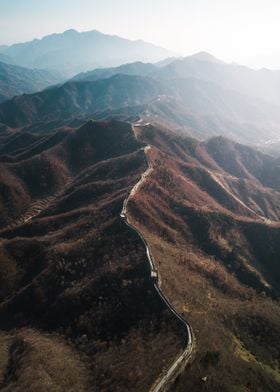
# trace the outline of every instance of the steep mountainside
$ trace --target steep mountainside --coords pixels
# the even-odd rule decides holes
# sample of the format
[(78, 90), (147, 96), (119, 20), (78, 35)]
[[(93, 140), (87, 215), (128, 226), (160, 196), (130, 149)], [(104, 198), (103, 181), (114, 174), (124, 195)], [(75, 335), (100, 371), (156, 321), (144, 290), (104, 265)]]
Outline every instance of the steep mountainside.
[[(4, 55), (4, 54), (0, 52), (0, 62), (8, 64), (16, 65), (14, 60), (9, 57), (10, 56)], [(0, 49), (1, 51), (1, 47), (0, 45)]]
[(105, 68), (101, 68), (79, 74), (75, 76), (72, 80), (94, 81), (100, 79), (108, 78), (115, 75), (119, 74), (130, 75), (147, 76), (151, 74), (156, 71), (157, 67), (154, 65), (149, 63), (135, 62), (133, 63), (125, 64), (118, 67)]
[(9, 56), (19, 64), (23, 66), (34, 68), (48, 68), (66, 72), (71, 75), (98, 67), (113, 66), (135, 61), (144, 61), (155, 62), (172, 55), (172, 52), (140, 40), (133, 41), (116, 36), (104, 34), (95, 30), (86, 32), (79, 32), (72, 29), (59, 34), (54, 34), (28, 42), (13, 45), (2, 50), (2, 53)]
[(27, 125), (36, 122), (43, 121), (64, 120), (81, 116), (87, 117), (106, 110), (111, 110), (123, 108), (127, 106), (134, 106), (146, 103), (162, 93), (163, 87), (158, 83), (152, 79), (135, 76), (116, 75), (108, 79), (100, 80), (93, 82), (69, 82), (61, 86), (30, 95), (26, 95), (17, 97), (0, 105), (0, 122), (10, 125), (14, 127)]
[(217, 84), (224, 89), (233, 90), (242, 95), (258, 98), (263, 101), (279, 106), (280, 98), (279, 90), (280, 82), (280, 71), (275, 71), (266, 69), (256, 70), (251, 69), (242, 65), (225, 63), (204, 51), (195, 55), (183, 58), (171, 58), (156, 64), (152, 68), (150, 64), (137, 63), (127, 64), (121, 67), (100, 69), (77, 75), (76, 79), (95, 80), (106, 75), (110, 76), (117, 73), (147, 75), (162, 79), (183, 79), (193, 78)]
[(136, 233), (126, 226), (119, 216), (124, 200), (147, 167), (142, 144), (136, 141), (130, 123), (112, 122), (90, 122), (78, 129), (66, 129), (58, 131), (48, 138), (44, 135), (29, 132), (28, 143), (26, 134), (24, 140), (18, 135), (9, 136), (6, 143), (2, 140), (2, 151), (6, 152), (1, 167), (1, 184), (0, 281), (0, 325), (6, 332), (0, 336), (0, 380), (2, 389), (6, 391), (22, 391), (27, 387), (32, 392), (54, 389), (80, 391), (96, 390), (101, 391), (146, 391), (154, 382), (164, 367), (169, 365), (182, 349), (186, 337), (172, 314), (166, 308), (154, 288), (151, 278), (144, 245)]
[(170, 85), (173, 92), (171, 97), (170, 92), (159, 100), (154, 102), (148, 111), (150, 117), (148, 121), (157, 122), (157, 116), (170, 127), (177, 128), (183, 128), (188, 134), (198, 138), (206, 138), (217, 135), (224, 135), (244, 143), (261, 145), (265, 142), (272, 145), (278, 141), (279, 127), (280, 97), (279, 93), (280, 75), (279, 71), (272, 71), (263, 69), (258, 71), (235, 64), (226, 64), (207, 53), (202, 52), (186, 58), (170, 58), (151, 67), (149, 64), (134, 63), (115, 68), (99, 69), (77, 75), (78, 80), (94, 80), (120, 73), (124, 74), (145, 75)]
[(194, 362), (177, 381), (174, 390), (213, 391), (252, 390), (276, 392), (279, 388), (280, 373), (278, 332), (280, 327), (280, 311), (278, 298), (280, 293), (280, 268), (279, 264), (280, 224), (279, 161), (267, 157), (251, 149), (222, 138), (216, 138), (203, 143), (150, 126), (138, 127), (138, 138), (151, 145), (148, 155), (152, 170), (143, 187), (130, 204), (130, 218), (142, 233), (147, 241), (159, 272), (163, 290), (181, 314), (189, 320), (194, 329), (197, 343), (197, 354)]
[[(153, 384), (163, 369), (167, 369), (185, 345), (186, 334), (161, 301), (151, 279), (145, 249), (141, 240), (120, 218), (123, 202), (132, 188), (150, 165), (150, 173), (128, 204), (129, 219), (145, 237), (157, 268), (162, 289), (173, 305), (192, 325), (196, 340), (196, 355), (193, 364), (180, 375), (172, 388), (176, 391), (231, 390), (278, 391), (280, 380), (279, 345), (280, 311), (279, 307), (280, 201), (279, 160), (220, 136), (202, 142), (162, 127), (135, 125), (137, 140), (129, 123), (113, 121), (89, 122), (81, 127), (74, 121), (62, 126), (59, 122), (47, 125), (40, 124), (21, 130), (2, 128), (0, 142), (1, 178), (0, 281), (0, 316), (2, 332), (0, 336), (0, 384), (4, 391), (23, 390), (27, 384), (32, 392), (43, 390), (49, 381), (63, 389), (73, 383), (74, 390), (145, 391)], [(143, 145), (152, 146), (145, 154)], [(200, 380), (207, 376), (206, 384)]]
[(5, 62), (1, 62), (1, 57), (0, 59), (0, 102), (11, 98), (16, 95), (19, 95), (25, 93), (30, 93), (41, 90), (51, 85), (56, 84), (62, 80), (62, 77), (57, 73), (44, 70), (23, 68), (15, 65), (7, 64)]
[(280, 99), (279, 86), (280, 88), (280, 71), (274, 71), (266, 69), (254, 70), (247, 67), (236, 64), (227, 64), (206, 53), (199, 53), (199, 54), (181, 59), (176, 59), (171, 63), (157, 71), (158, 75), (164, 78), (176, 78), (180, 77), (186, 78), (193, 77), (218, 84), (224, 88), (234, 90), (244, 95), (258, 97), (259, 99), (279, 105)]
[(114, 111), (127, 110), (128, 115), (134, 113), (134, 118), (140, 115), (150, 121), (163, 120), (175, 129), (179, 127), (189, 134), (203, 139), (213, 135), (227, 135), (245, 143), (259, 143), (265, 140), (277, 138), (280, 119), (280, 112), (278, 107), (264, 102), (256, 98), (250, 98), (231, 90), (224, 89), (216, 84), (192, 78), (187, 79), (161, 80), (155, 78), (132, 75), (117, 74), (111, 77), (94, 81), (71, 81), (61, 86), (56, 87), (34, 94), (19, 96), (0, 105), (0, 122), (13, 127), (19, 127), (42, 121), (64, 120), (77, 117), (85, 118), (98, 117), (101, 113), (106, 112), (106, 116), (115, 116)]

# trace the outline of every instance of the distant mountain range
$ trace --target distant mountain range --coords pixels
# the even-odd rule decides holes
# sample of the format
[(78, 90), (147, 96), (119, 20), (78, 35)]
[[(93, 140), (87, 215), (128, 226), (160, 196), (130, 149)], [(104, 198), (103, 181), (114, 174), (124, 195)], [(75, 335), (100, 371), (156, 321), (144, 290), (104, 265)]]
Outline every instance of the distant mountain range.
[(29, 125), (41, 121), (65, 120), (70, 118), (91, 116), (106, 110), (114, 110), (129, 106), (141, 105), (150, 102), (152, 99), (165, 92), (163, 86), (153, 79), (138, 76), (116, 75), (108, 79), (103, 79), (92, 82), (68, 82), (58, 87), (51, 88), (35, 94), (18, 96), (9, 101), (4, 102), (0, 107), (0, 121), (13, 127)]
[[(72, 30), (27, 43), (0, 49), (0, 140), (0, 391), (98, 391), (146, 391), (150, 390), (195, 391), (279, 391), (280, 315), (280, 137), (280, 73), (266, 70), (256, 71), (234, 64), (227, 64), (205, 52), (184, 58), (173, 58), (164, 50), (139, 41), (131, 41), (95, 32), (81, 33)], [(44, 67), (48, 71), (29, 67)], [(71, 75), (61, 82), (64, 74)]]
[(184, 77), (182, 78), (194, 77), (219, 84), (224, 88), (235, 90), (242, 94), (249, 96), (257, 97), (263, 100), (279, 105), (280, 103), (280, 71), (274, 71), (263, 69), (257, 71), (241, 65), (235, 64), (227, 64), (206, 53), (203, 52), (196, 55), (176, 60), (172, 62), (161, 70), (160, 75), (165, 78)]
[[(206, 53), (200, 54), (182, 59), (171, 60), (166, 65), (136, 62), (113, 68), (103, 68), (79, 74), (65, 84), (30, 95), (19, 96), (3, 103), (0, 107), (0, 122), (13, 127), (24, 126), (43, 121), (65, 120), (78, 117), (83, 118), (99, 117), (102, 112), (114, 116), (116, 111), (125, 110), (128, 115), (145, 117), (147, 121), (156, 122), (159, 118), (171, 127), (180, 128), (188, 134), (201, 139), (217, 135), (224, 135), (249, 144), (277, 138), (280, 120), (280, 111), (277, 102), (279, 72), (272, 72), (263, 74), (241, 66), (226, 64)], [(258, 77), (260, 86), (266, 80), (266, 90), (258, 87)], [(252, 83), (254, 90), (249, 88)]]
[[(24, 93), (30, 93), (41, 90), (49, 86), (57, 83), (61, 81), (63, 77), (58, 73), (45, 70), (35, 69), (30, 69), (10, 64), (5, 63), (0, 61), (0, 103), (5, 100)], [(1, 54), (0, 59), (1, 61)]]
[(49, 35), (43, 38), (2, 48), (1, 53), (7, 56), (13, 60), (19, 65), (31, 68), (44, 68), (57, 70), (70, 76), (76, 73), (86, 71), (93, 68), (108, 66), (115, 66), (134, 61), (144, 61), (155, 62), (173, 55), (173, 53), (165, 49), (140, 40), (134, 41), (111, 35), (105, 34), (95, 30), (86, 32), (79, 32), (72, 29), (60, 34), (55, 34)]
[(98, 68), (91, 71), (84, 72), (79, 74), (72, 78), (73, 81), (95, 81), (95, 80), (108, 78), (117, 74), (130, 75), (146, 76), (151, 75), (156, 71), (158, 67), (156, 65), (149, 63), (137, 62), (133, 62), (135, 63), (130, 63), (121, 65), (117, 67), (105, 68)]
[(224, 88), (235, 90), (242, 94), (249, 96), (253, 96), (277, 105), (280, 103), (280, 71), (273, 71), (266, 69), (262, 69), (257, 71), (241, 65), (235, 64), (228, 64), (203, 51), (192, 56), (181, 58), (175, 58), (165, 63), (151, 64), (143, 64), (139, 63), (127, 64), (118, 67), (106, 69), (98, 69), (77, 75), (73, 78), (81, 80), (94, 80), (111, 76), (117, 73), (140, 75), (151, 75), (156, 74), (156, 76), (165, 79), (184, 78), (188, 78), (192, 77), (221, 85)]
[(97, 69), (76, 75), (73, 80), (95, 80), (111, 76), (117, 73), (151, 76), (164, 79), (190, 78), (191, 77), (218, 84), (224, 88), (234, 90), (249, 97), (256, 97), (268, 102), (279, 105), (280, 101), (280, 71), (274, 71), (266, 69), (262, 69), (257, 71), (241, 65), (225, 63), (206, 52), (201, 52), (194, 55), (183, 58), (173, 58), (168, 61), (155, 64), (144, 64), (140, 62), (122, 65), (118, 67), (104, 69)]
[[(170, 57), (171, 53), (163, 49), (141, 41), (132, 41), (94, 31), (80, 33), (74, 30), (69, 30), (61, 34), (55, 34), (30, 42), (0, 48), (0, 57), (3, 61), (0, 65), (0, 102), (5, 100), (0, 107), (0, 122), (13, 127), (27, 126), (35, 123), (78, 118), (86, 119), (93, 117), (119, 116), (123, 119), (140, 116), (151, 122), (164, 121), (169, 127), (178, 128), (189, 135), (202, 139), (218, 135), (224, 135), (245, 143), (273, 142), (278, 138), (280, 118), (280, 71), (261, 70), (257, 71), (237, 64), (227, 64), (206, 52), (183, 58)], [(7, 63), (12, 62), (23, 64), (27, 67), (41, 67), (60, 70), (65, 74), (72, 74), (75, 70), (80, 71), (67, 82), (42, 92), (37, 92), (62, 81), (62, 75), (52, 71), (32, 70)], [(7, 99), (23, 93), (35, 93), (31, 95), (19, 96), (8, 102)], [(122, 64), (117, 66), (104, 67), (113, 64)], [(75, 57), (71, 49), (75, 46)]]

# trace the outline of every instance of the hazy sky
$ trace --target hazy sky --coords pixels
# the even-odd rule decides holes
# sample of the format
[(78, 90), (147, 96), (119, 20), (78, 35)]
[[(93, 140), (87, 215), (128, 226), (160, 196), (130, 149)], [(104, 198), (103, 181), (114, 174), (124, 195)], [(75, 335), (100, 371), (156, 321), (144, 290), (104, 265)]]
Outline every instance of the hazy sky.
[(96, 29), (106, 33), (110, 33), (133, 39), (143, 39), (173, 50), (184, 55), (204, 50), (226, 60), (233, 60), (245, 63), (257, 55), (278, 53), (280, 32), (280, 0), (47, 0), (0, 0), (0, 44), (8, 44), (38, 38), (50, 33), (63, 31), (70, 28), (74, 28), (80, 31)]

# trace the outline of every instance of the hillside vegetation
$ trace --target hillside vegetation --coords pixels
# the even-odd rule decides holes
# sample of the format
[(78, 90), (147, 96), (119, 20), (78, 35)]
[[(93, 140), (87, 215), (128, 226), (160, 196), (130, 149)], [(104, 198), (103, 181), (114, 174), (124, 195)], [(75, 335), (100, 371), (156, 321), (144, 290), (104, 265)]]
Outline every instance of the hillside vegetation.
[(6, 162), (2, 162), (1, 171), (6, 188), (6, 196), (2, 190), (0, 246), (0, 319), (1, 328), (12, 332), (11, 342), (3, 347), (3, 391), (24, 390), (28, 384), (31, 392), (50, 390), (146, 391), (160, 374), (184, 347), (186, 336), (171, 312), (165, 307), (154, 288), (147, 261), (145, 248), (139, 237), (119, 218), (124, 200), (147, 166), (142, 145), (135, 138), (130, 124), (113, 121), (101, 122), (90, 122), (80, 128), (60, 131), (44, 142), (39, 136), (30, 137), (30, 145), (37, 139), (37, 147), (31, 148), (22, 140), (12, 139), (14, 143), (2, 144), (6, 154)]
[(0, 103), (6, 100), (10, 99), (15, 96), (26, 93), (32, 93), (38, 91), (62, 81), (63, 77), (58, 73), (44, 70), (36, 69), (30, 69), (22, 67), (17, 66), (12, 64), (8, 64), (5, 62), (1, 62), (1, 56), (0, 59)]
[[(280, 229), (279, 220), (279, 162), (253, 150), (222, 138), (212, 139), (204, 143), (174, 134), (166, 130), (147, 127), (137, 127), (139, 139), (151, 145), (149, 160), (153, 170), (141, 190), (130, 204), (130, 218), (143, 234), (149, 245), (159, 271), (163, 290), (179, 312), (193, 325), (197, 343), (197, 355), (193, 364), (178, 379), (174, 390), (219, 391), (251, 390), (256, 391), (278, 391), (280, 381), (280, 372), (278, 334), (280, 323), (279, 295), (280, 291), (279, 280)], [(204, 383), (202, 377), (208, 377)]]

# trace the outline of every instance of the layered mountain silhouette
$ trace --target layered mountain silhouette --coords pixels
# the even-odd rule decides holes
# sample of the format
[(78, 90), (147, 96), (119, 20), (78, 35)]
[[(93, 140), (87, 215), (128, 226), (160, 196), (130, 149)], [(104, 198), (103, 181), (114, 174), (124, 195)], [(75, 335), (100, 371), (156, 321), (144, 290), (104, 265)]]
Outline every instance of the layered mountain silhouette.
[(156, 121), (158, 116), (172, 127), (183, 127), (184, 131), (196, 137), (203, 138), (220, 134), (232, 137), (246, 143), (256, 143), (277, 137), (280, 117), (279, 106), (258, 98), (239, 93), (234, 89), (225, 88), (220, 84), (193, 77), (162, 76), (169, 73), (172, 63), (164, 67), (159, 68), (149, 64), (134, 63), (129, 65), (107, 70), (97, 70), (85, 75), (80, 75), (78, 80), (72, 80), (62, 85), (35, 94), (19, 96), (0, 105), (0, 122), (13, 127), (25, 126), (35, 122), (59, 120), (65, 120), (75, 117), (90, 118), (104, 112), (114, 111), (127, 108), (135, 115), (142, 115), (149, 121)]
[[(256, 71), (234, 64), (227, 64), (205, 52), (184, 58), (174, 58), (166, 51), (140, 41), (131, 41), (93, 31), (85, 33), (71, 31), (0, 49), (3, 61), (0, 66), (0, 171), (0, 389), (6, 392), (27, 390), (33, 392), (48, 390), (95, 391), (147, 391), (166, 378), (167, 371), (175, 366), (176, 371), (165, 387), (175, 391), (262, 391), (275, 392), (279, 390), (280, 268), (280, 171), (279, 128), (280, 121), (279, 72), (264, 70)], [(190, 336), (180, 317), (188, 321), (194, 335), (193, 355), (179, 367), (173, 362), (185, 351)], [(58, 85), (59, 77), (54, 72), (25, 67), (59, 69), (72, 78)], [(151, 273), (148, 256), (153, 259), (157, 277)], [(170, 304), (170, 307), (159, 294), (158, 287)], [(9, 60), (25, 66), (11, 65)], [(126, 217), (121, 214), (126, 205)]]
[(274, 71), (266, 69), (254, 70), (242, 65), (225, 63), (210, 54), (206, 52), (201, 52), (191, 56), (177, 59), (175, 58), (166, 60), (168, 61), (157, 63), (152, 68), (150, 64), (126, 64), (120, 67), (109, 69), (94, 70), (83, 74), (77, 75), (74, 79), (95, 80), (99, 78), (111, 76), (116, 73), (146, 75), (153, 75), (165, 79), (193, 78), (214, 83), (219, 85), (225, 89), (235, 90), (240, 94), (250, 97), (254, 97), (279, 106), (279, 99), (280, 71)]
[(136, 76), (116, 75), (108, 79), (103, 79), (93, 82), (69, 82), (61, 86), (48, 89), (42, 92), (30, 95), (19, 96), (9, 101), (4, 102), (0, 109), (0, 121), (6, 124), (14, 127), (28, 125), (36, 122), (43, 121), (64, 120), (75, 117), (82, 117), (91, 116), (97, 113), (107, 110), (111, 110), (148, 103), (164, 91), (162, 86), (153, 79)]
[(161, 75), (166, 78), (185, 77), (193, 77), (216, 83), (227, 89), (231, 89), (248, 96), (255, 97), (279, 105), (280, 95), (279, 96), (280, 76), (280, 71), (273, 71), (265, 69), (257, 70), (253, 70), (247, 67), (236, 64), (227, 64), (206, 53), (199, 53), (199, 54), (181, 59), (176, 60), (160, 71)]
[(96, 30), (85, 32), (79, 32), (72, 29), (60, 34), (54, 34), (28, 42), (14, 45), (4, 48), (1, 52), (13, 59), (16, 63), (26, 67), (35, 68), (48, 68), (67, 73), (72, 74), (84, 71), (101, 66), (114, 66), (133, 61), (144, 61), (155, 62), (164, 59), (172, 54), (170, 51), (142, 41), (133, 41), (115, 36), (104, 34)]
[(129, 75), (144, 76), (148, 76), (153, 74), (157, 70), (157, 66), (150, 63), (136, 62), (120, 65), (119, 67), (103, 68), (94, 69), (94, 70), (82, 73), (79, 74), (72, 78), (73, 81), (95, 81), (99, 79), (105, 79), (118, 74)]
[(26, 93), (30, 93), (41, 90), (62, 81), (63, 77), (59, 73), (36, 69), (30, 69), (17, 66), (12, 64), (8, 64), (5, 62), (1, 62), (1, 55), (0, 58), (0, 102), (21, 94)]

